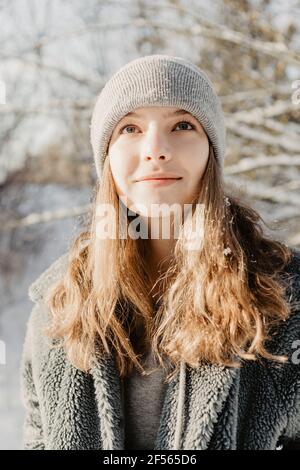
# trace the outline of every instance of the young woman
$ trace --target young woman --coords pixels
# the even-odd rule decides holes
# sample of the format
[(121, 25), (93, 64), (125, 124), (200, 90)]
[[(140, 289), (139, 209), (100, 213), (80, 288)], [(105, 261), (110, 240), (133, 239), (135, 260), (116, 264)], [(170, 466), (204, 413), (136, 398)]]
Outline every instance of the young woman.
[(108, 81), (96, 101), (91, 124), (91, 139), (98, 179), (91, 221), (87, 229), (78, 236), (70, 250), (59, 258), (30, 286), (29, 295), (35, 303), (28, 322), (21, 367), (22, 397), (26, 410), (24, 429), (24, 449), (264, 449), (297, 448), (300, 444), (300, 252), (266, 236), (263, 230), (259, 214), (236, 195), (225, 193), (223, 167), (225, 148), (225, 123), (218, 97), (205, 73), (183, 58), (164, 55), (150, 55), (129, 62)]

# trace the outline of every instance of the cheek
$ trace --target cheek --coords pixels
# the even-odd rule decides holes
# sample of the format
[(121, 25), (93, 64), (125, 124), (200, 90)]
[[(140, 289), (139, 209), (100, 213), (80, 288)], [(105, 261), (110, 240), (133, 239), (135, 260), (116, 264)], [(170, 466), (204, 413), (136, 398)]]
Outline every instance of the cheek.
[(209, 145), (207, 140), (202, 142), (197, 142), (197, 146), (192, 146), (188, 149), (186, 149), (185, 153), (185, 157), (182, 163), (186, 170), (186, 172), (189, 176), (189, 180), (192, 182), (198, 181), (202, 176), (206, 168), (209, 156)]
[(132, 164), (129, 159), (126, 159), (124, 155), (119, 155), (113, 154), (109, 156), (110, 166), (113, 178), (117, 187), (123, 192), (126, 192), (128, 188), (130, 183), (130, 179), (133, 171)]

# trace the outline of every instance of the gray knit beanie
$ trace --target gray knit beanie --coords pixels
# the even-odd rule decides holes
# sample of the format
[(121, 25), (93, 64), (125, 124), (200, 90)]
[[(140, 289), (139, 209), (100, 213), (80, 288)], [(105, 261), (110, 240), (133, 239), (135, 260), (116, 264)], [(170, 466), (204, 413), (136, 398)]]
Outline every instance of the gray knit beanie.
[(211, 82), (205, 73), (194, 64), (180, 57), (161, 54), (154, 55), (147, 55), (131, 61), (118, 70), (107, 82), (96, 99), (90, 126), (90, 137), (97, 173), (100, 178), (112, 132), (119, 121), (129, 112), (139, 107), (152, 106), (173, 106), (183, 109), (196, 117), (203, 127), (214, 150), (215, 157), (223, 171), (226, 140), (226, 133), (224, 117), (219, 99), (214, 90)]

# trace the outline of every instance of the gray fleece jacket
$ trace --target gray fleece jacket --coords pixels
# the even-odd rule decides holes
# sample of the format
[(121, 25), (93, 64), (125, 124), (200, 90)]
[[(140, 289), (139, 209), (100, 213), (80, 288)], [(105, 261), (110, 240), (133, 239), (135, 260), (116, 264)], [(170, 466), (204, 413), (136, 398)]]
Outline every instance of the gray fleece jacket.
[[(245, 361), (240, 369), (211, 364), (192, 369), (182, 361), (179, 374), (167, 385), (154, 447), (158, 450), (171, 449), (177, 450), (234, 449), (255, 450), (300, 449), (300, 251), (293, 249), (294, 257), (284, 273), (290, 281), (287, 295), (292, 307), (292, 316), (278, 328), (267, 348), (274, 353), (285, 354), (289, 357), (289, 362), (279, 367), (273, 362), (265, 360), (259, 362)], [(21, 387), (21, 396), (26, 412), (23, 430), (23, 449), (89, 449), (118, 450), (124, 449), (124, 419), (121, 384), (113, 356), (97, 357), (90, 372), (84, 373), (76, 368), (69, 362), (63, 349), (51, 347), (53, 341), (43, 335), (43, 330), (50, 319), (44, 300), (46, 289), (61, 276), (66, 266), (68, 256), (66, 252), (47, 268), (29, 287), (29, 295), (34, 304), (28, 322), (20, 367)]]

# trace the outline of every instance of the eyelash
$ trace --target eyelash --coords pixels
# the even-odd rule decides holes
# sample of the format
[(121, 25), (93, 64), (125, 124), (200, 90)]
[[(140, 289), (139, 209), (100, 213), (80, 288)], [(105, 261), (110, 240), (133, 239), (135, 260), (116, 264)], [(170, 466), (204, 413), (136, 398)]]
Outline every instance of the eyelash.
[[(175, 126), (175, 127), (179, 124), (183, 123), (188, 124), (193, 127), (190, 130), (194, 130), (195, 128), (195, 127), (191, 122), (187, 121), (179, 121)], [(128, 127), (135, 127), (134, 125), (130, 124), (126, 124), (126, 125), (122, 127), (119, 131), (119, 133), (122, 133), (123, 130)], [(189, 129), (183, 129), (185, 130), (189, 130)]]

